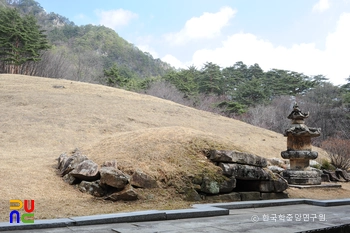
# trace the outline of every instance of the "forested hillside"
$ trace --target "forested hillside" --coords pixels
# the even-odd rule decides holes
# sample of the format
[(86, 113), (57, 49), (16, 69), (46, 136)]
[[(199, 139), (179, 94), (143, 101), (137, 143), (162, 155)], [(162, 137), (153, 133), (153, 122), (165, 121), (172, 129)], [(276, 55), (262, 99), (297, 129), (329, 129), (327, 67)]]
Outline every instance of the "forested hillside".
[(52, 46), (50, 50), (43, 52), (42, 57), (42, 61), (36, 64), (37, 67), (35, 72), (28, 74), (46, 77), (60, 78), (105, 84), (105, 80), (103, 76), (103, 70), (115, 66), (127, 73), (131, 77), (137, 77), (141, 78), (161, 76), (165, 74), (167, 70), (172, 69), (169, 64), (163, 62), (159, 59), (155, 59), (148, 53), (144, 53), (136, 47), (119, 36), (116, 32), (109, 28), (102, 26), (87, 25), (81, 26), (77, 26), (68, 19), (63, 16), (53, 13), (47, 13), (35, 0), (0, 0), (0, 6), (17, 9), (21, 15), (34, 15), (38, 23)]
[[(337, 165), (338, 155), (350, 162), (350, 77), (347, 84), (342, 86), (334, 86), (321, 74), (313, 76), (308, 76), (296, 71), (283, 70), (278, 68), (266, 71), (262, 70), (258, 64), (248, 66), (239, 60), (230, 67), (221, 67), (209, 61), (200, 68), (192, 66), (185, 69), (176, 70), (159, 59), (154, 59), (150, 54), (142, 52), (137, 47), (121, 38), (114, 30), (101, 26), (88, 25), (77, 26), (67, 18), (53, 13), (47, 13), (35, 0), (0, 0), (0, 8), (16, 9), (23, 19), (19, 19), (15, 12), (5, 11), (0, 17), (0, 73), (16, 73), (97, 83), (152, 95), (202, 110), (209, 111), (244, 121), (248, 123), (281, 133), (285, 130), (289, 122), (286, 117), (292, 109), (292, 105), (297, 101), (302, 111), (310, 111), (310, 117), (306, 122), (309, 126), (322, 128), (322, 136), (315, 139), (314, 144), (321, 146), (329, 151), (335, 165)], [(8, 17), (4, 17), (5, 13), (11, 15), (21, 23), (23, 31), (29, 33), (27, 28), (34, 28), (37, 36), (43, 43), (34, 47), (39, 51), (32, 56), (27, 56), (33, 43), (23, 51), (23, 58), (14, 56), (7, 48), (15, 43), (9, 40), (8, 31), (14, 31), (8, 22), (14, 22)], [(22, 26), (31, 21), (30, 25)], [(37, 21), (32, 20), (33, 15)]]

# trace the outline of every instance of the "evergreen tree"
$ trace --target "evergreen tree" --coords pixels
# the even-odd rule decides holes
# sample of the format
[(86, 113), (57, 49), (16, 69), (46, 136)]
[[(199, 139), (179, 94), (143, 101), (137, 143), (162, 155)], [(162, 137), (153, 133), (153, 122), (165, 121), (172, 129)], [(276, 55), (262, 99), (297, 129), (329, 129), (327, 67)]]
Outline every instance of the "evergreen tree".
[(16, 9), (6, 8), (0, 8), (0, 58), (1, 70), (6, 73), (11, 73), (16, 74), (20, 73), (26, 74), (29, 72), (27, 69), (26, 63), (39, 61), (41, 56), (41, 51), (49, 48), (50, 47), (45, 36), (36, 23), (34, 16), (28, 15), (22, 18)]
[(199, 85), (199, 91), (205, 94), (214, 94), (219, 95), (223, 94), (223, 85), (224, 85), (222, 76), (221, 71), (219, 66), (210, 62), (207, 62), (201, 72), (201, 74), (198, 81)]
[(107, 78), (107, 83), (109, 86), (113, 86), (122, 87), (126, 86), (129, 80), (121, 74), (121, 72), (119, 68), (114, 64), (110, 69), (106, 70), (104, 70), (104, 74)]
[(195, 66), (191, 66), (187, 68), (189, 69), (183, 69), (179, 71), (171, 71), (166, 74), (163, 78), (164, 79), (172, 84), (181, 92), (185, 94), (185, 97), (189, 97), (194, 96), (198, 94), (198, 88), (199, 88), (198, 84), (195, 80), (199, 79), (200, 73), (201, 72), (197, 70)]
[(259, 104), (265, 103), (268, 99), (266, 92), (262, 84), (262, 80), (254, 77), (253, 79), (246, 82), (238, 87), (236, 91), (234, 93), (234, 99), (239, 103), (246, 106), (255, 106)]

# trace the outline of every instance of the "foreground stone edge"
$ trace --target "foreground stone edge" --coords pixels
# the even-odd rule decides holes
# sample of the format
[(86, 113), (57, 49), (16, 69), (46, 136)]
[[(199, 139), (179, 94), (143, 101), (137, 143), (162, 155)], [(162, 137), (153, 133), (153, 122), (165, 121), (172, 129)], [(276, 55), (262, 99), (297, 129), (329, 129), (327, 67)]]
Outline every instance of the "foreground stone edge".
[(167, 220), (191, 218), (206, 217), (229, 215), (229, 210), (233, 209), (254, 208), (289, 205), (304, 204), (326, 207), (345, 205), (350, 205), (350, 198), (346, 199), (326, 200), (300, 199), (268, 200), (233, 202), (225, 203), (203, 204), (194, 204), (191, 209), (183, 209), (162, 211), (156, 210), (141, 211), (133, 212), (110, 214), (97, 215), (66, 218), (45, 220), (37, 220), (32, 224), (12, 224), (5, 222), (0, 223), (0, 231), (23, 230), (35, 229), (54, 228), (72, 226), (92, 225), (97, 224), (120, 223), (132, 222), (153, 221)]

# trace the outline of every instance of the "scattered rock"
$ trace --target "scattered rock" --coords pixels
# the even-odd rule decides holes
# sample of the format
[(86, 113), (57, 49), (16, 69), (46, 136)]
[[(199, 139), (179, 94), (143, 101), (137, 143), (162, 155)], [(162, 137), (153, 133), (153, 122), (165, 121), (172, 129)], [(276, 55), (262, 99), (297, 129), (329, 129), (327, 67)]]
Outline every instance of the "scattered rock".
[(332, 181), (337, 182), (341, 180), (336, 176), (335, 171), (333, 171), (323, 170), (323, 173), (328, 175), (331, 182)]
[(127, 185), (122, 191), (113, 193), (106, 198), (106, 200), (119, 201), (119, 200), (126, 201), (133, 201), (138, 199), (138, 195), (136, 191), (135, 191), (131, 185)]
[(61, 170), (68, 159), (70, 157), (66, 154), (68, 153), (63, 153), (58, 157), (57, 161), (58, 159), (58, 164), (57, 168), (60, 170)]
[(350, 181), (350, 177), (348, 173), (345, 171), (340, 169), (336, 169), (335, 173), (338, 179), (341, 180), (339, 179), (344, 179), (346, 181)]
[(236, 151), (220, 150), (211, 150), (209, 153), (209, 159), (214, 162), (233, 163), (235, 163), (249, 165), (261, 167), (266, 167), (267, 165), (267, 161), (265, 158), (251, 154)]
[(98, 169), (98, 165), (92, 161), (90, 160), (84, 160), (75, 167), (69, 174), (72, 176), (77, 178), (81, 180), (90, 181), (98, 180), (100, 178), (100, 174)]
[(66, 87), (62, 85), (54, 85), (51, 87), (59, 89), (63, 89)]
[(100, 186), (100, 182), (98, 181), (89, 182), (87, 181), (82, 181), (78, 186), (79, 190), (82, 192), (86, 192), (92, 195), (97, 197), (101, 197), (105, 195), (105, 190)]
[(89, 159), (86, 156), (81, 154), (79, 150), (75, 150), (74, 154), (67, 159), (63, 166), (61, 166), (61, 176), (63, 176), (67, 174), (73, 170), (77, 165), (83, 161)]
[(111, 167), (117, 169), (117, 164), (116, 160), (110, 160), (112, 161), (108, 161), (102, 162), (104, 163), (100, 166), (103, 167)]
[(153, 178), (142, 172), (137, 170), (138, 171), (135, 171), (131, 177), (130, 182), (132, 186), (140, 188), (157, 188), (159, 187), (156, 180)]
[(321, 174), (321, 181), (324, 182), (330, 182), (330, 178), (328, 174)]
[(185, 198), (183, 198), (187, 201), (201, 201), (202, 199), (201, 197), (195, 189), (191, 188), (185, 188), (184, 191)]
[(220, 190), (218, 182), (215, 181), (208, 178), (209, 177), (204, 177), (203, 180), (201, 187), (201, 191), (208, 194), (217, 194), (221, 191)]
[(112, 167), (102, 167), (100, 170), (100, 177), (101, 175), (100, 182), (103, 184), (110, 185), (108, 186), (114, 187), (119, 189), (123, 189), (129, 182), (129, 176), (125, 174), (121, 171)]
[(268, 163), (273, 166), (277, 166), (282, 168), (286, 167), (286, 166), (289, 161), (278, 158), (270, 158), (272, 159), (268, 159)]
[(310, 166), (316, 167), (320, 168), (321, 166), (322, 165), (315, 160), (310, 160), (309, 163)]
[(63, 181), (71, 185), (76, 184), (77, 184), (82, 181), (80, 180), (77, 178), (76, 178), (70, 174), (67, 174), (63, 176)]

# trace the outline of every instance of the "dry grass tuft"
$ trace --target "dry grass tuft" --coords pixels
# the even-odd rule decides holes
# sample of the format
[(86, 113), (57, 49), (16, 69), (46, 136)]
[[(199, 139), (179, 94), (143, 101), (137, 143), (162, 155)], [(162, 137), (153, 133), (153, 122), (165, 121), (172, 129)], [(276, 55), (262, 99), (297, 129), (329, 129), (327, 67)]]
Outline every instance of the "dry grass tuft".
[[(14, 75), (0, 74), (0, 143), (0, 168), (2, 176), (0, 180), (0, 221), (8, 221), (9, 199), (35, 199), (35, 219), (54, 218), (148, 209), (161, 209), (188, 208), (191, 203), (182, 201), (182, 196), (172, 186), (168, 186), (169, 182), (180, 182), (179, 177), (194, 175), (202, 170), (214, 174), (217, 168), (207, 161), (202, 151), (206, 149), (235, 149), (259, 155), (267, 158), (280, 157), (280, 152), (286, 149), (286, 140), (283, 135), (211, 113), (197, 110), (157, 98), (99, 85), (64, 80)], [(64, 182), (56, 173), (56, 159), (61, 153), (70, 151), (78, 147), (91, 159), (100, 164), (107, 160), (116, 159), (119, 167), (132, 172), (133, 169), (140, 169), (164, 181), (163, 188), (152, 190), (138, 190), (141, 200), (130, 203), (119, 202), (115, 203), (99, 200), (81, 192)], [(325, 154), (316, 147), (322, 158)], [(54, 86), (63, 86), (66, 88), (54, 88)]]

